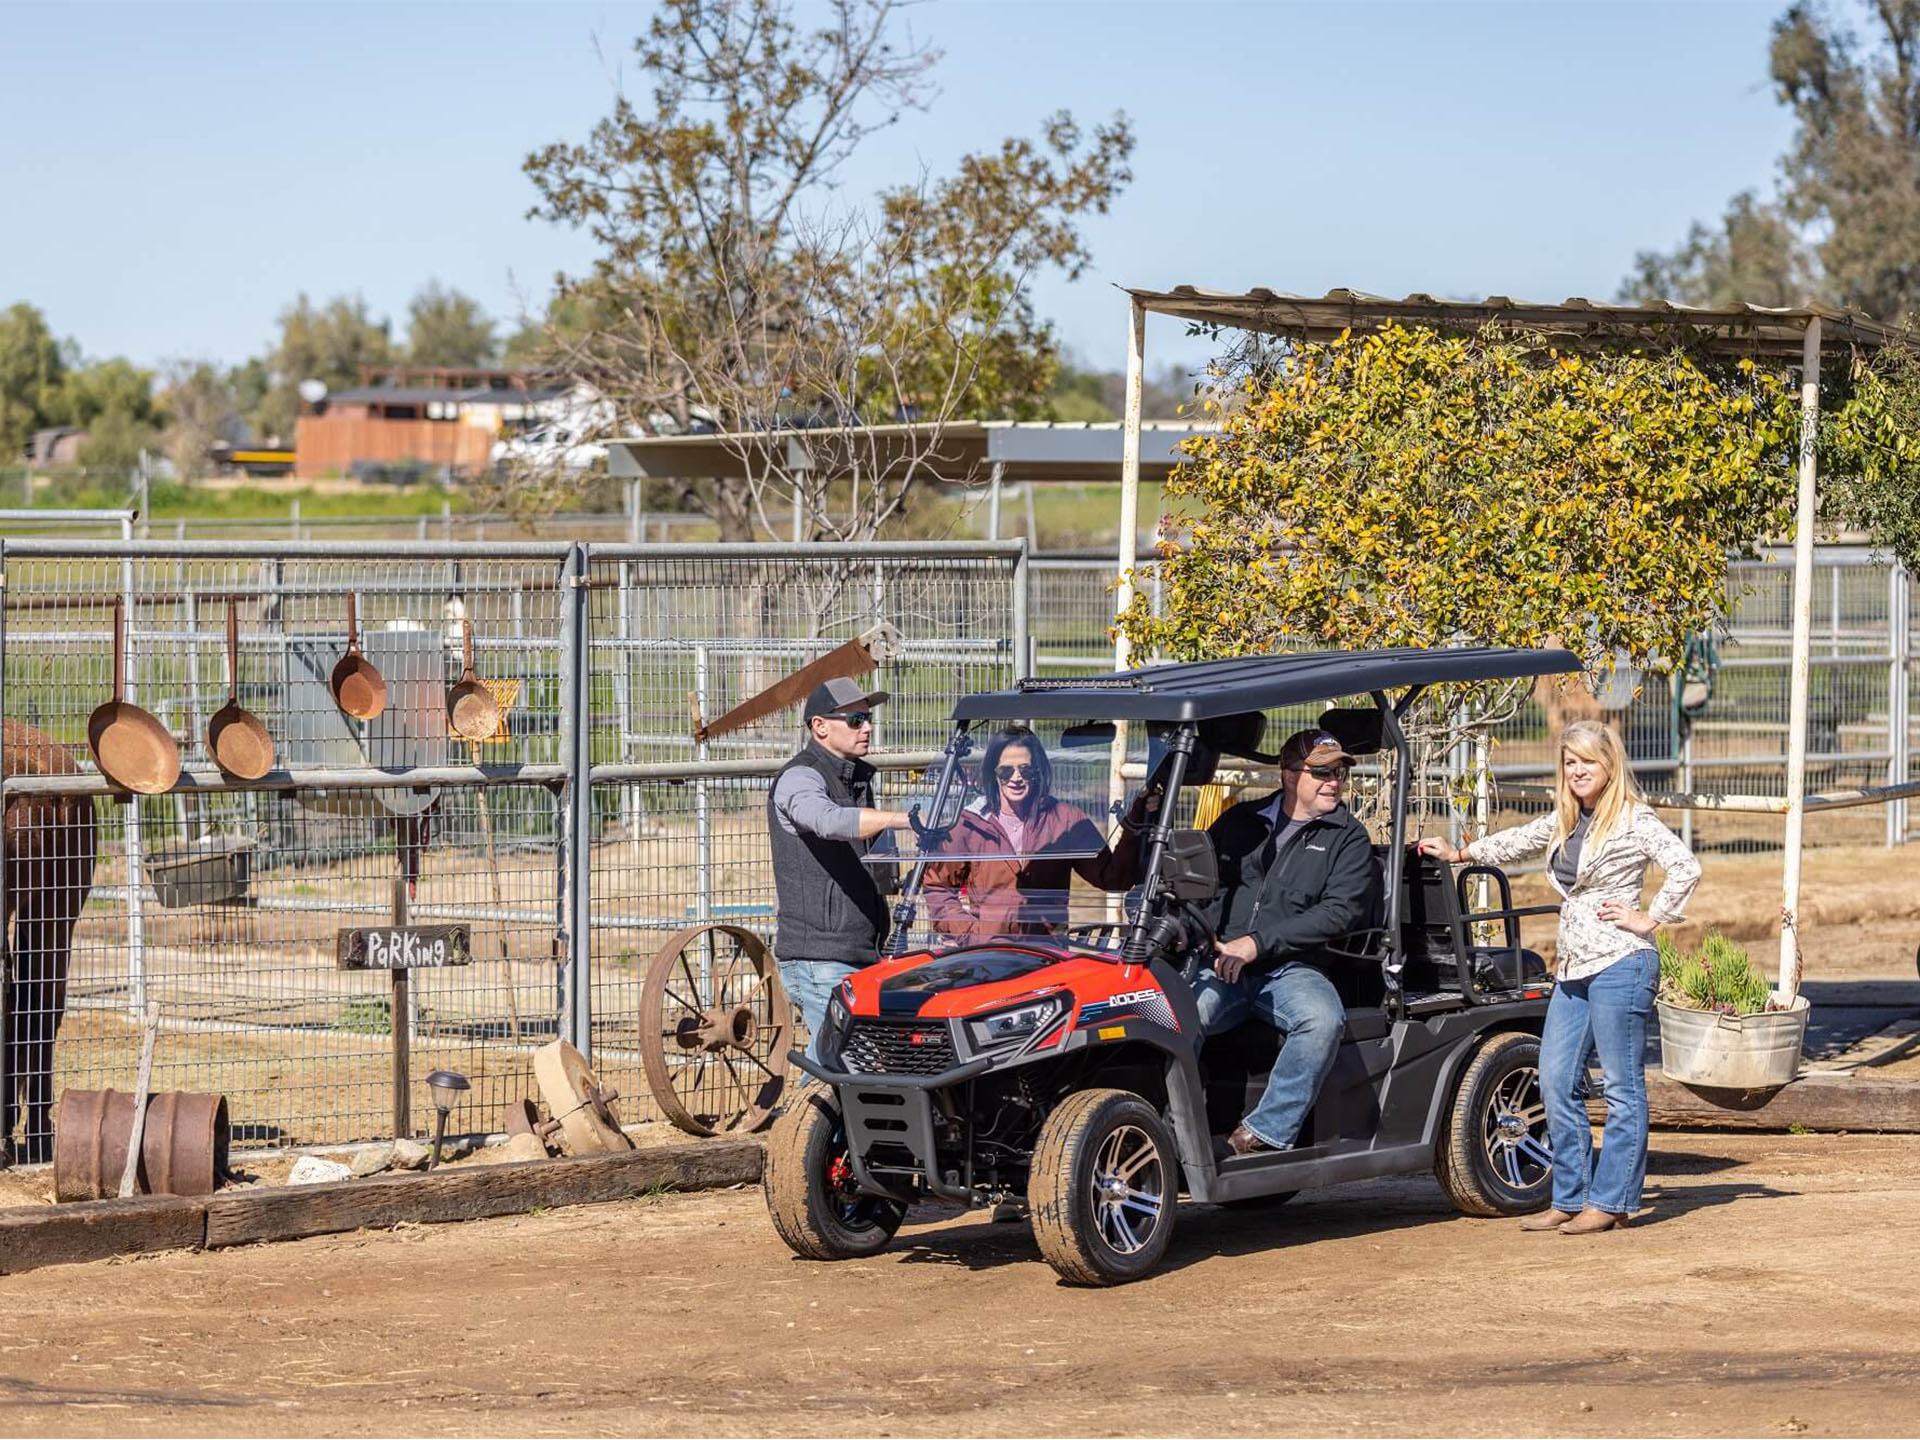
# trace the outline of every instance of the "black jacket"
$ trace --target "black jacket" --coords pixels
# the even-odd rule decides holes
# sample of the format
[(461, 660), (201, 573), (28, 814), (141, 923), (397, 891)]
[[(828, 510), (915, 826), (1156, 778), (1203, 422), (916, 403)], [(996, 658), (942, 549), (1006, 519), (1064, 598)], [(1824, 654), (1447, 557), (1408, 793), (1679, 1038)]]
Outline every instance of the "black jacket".
[(1219, 864), (1221, 890), (1209, 917), (1222, 941), (1253, 935), (1259, 947), (1253, 969), (1270, 970), (1287, 961), (1304, 961), (1326, 970), (1343, 962), (1323, 949), (1330, 940), (1380, 924), (1382, 888), (1367, 829), (1344, 807), (1307, 823), (1277, 854), (1268, 846), (1274, 830), (1262, 812), (1272, 803), (1272, 795), (1231, 807), (1208, 830)]

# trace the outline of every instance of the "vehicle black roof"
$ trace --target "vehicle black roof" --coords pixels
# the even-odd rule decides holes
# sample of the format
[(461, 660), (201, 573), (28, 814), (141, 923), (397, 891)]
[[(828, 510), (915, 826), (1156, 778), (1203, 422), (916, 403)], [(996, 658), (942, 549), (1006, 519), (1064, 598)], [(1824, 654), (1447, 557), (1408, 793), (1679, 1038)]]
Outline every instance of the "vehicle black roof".
[(1460, 647), (1440, 649), (1394, 649), (1273, 654), (1151, 667), (1096, 677), (1024, 679), (1012, 690), (967, 695), (954, 705), (954, 720), (1007, 717), (1084, 719), (1095, 718), (1195, 721), (1382, 690), (1582, 671), (1580, 661), (1569, 650), (1492, 647)]

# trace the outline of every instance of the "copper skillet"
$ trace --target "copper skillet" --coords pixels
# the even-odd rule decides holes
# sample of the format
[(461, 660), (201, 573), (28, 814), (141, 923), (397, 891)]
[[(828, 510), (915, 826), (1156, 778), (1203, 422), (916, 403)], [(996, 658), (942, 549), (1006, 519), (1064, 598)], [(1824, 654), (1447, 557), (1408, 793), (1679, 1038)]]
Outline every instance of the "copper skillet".
[(114, 596), (113, 698), (94, 709), (88, 720), (88, 744), (101, 774), (118, 788), (142, 794), (160, 794), (170, 790), (180, 776), (181, 758), (178, 742), (156, 717), (125, 699), (126, 642), (124, 597)]
[(470, 619), (464, 622), (464, 669), (461, 679), (448, 693), (447, 708), (451, 727), (456, 734), (472, 742), (485, 741), (495, 735), (501, 716), (498, 701), (477, 676), (473, 665), (472, 624)]
[(338, 707), (347, 715), (363, 721), (373, 720), (383, 713), (388, 699), (388, 686), (380, 672), (361, 652), (358, 638), (356, 597), (349, 592), (347, 599), (348, 650), (335, 665), (329, 681), (331, 691)]
[(237, 610), (235, 597), (229, 596), (227, 602), (227, 650), (229, 681), (228, 702), (210, 720), (207, 732), (208, 748), (220, 770), (235, 778), (249, 781), (261, 779), (273, 768), (275, 753), (274, 743), (264, 724), (238, 703)]

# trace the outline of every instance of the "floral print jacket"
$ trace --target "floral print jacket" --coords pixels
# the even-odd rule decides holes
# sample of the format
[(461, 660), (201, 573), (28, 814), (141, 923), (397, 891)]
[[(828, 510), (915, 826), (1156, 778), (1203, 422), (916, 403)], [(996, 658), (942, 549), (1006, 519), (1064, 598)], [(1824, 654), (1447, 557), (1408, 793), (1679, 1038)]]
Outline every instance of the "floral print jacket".
[[(1556, 976), (1563, 981), (1589, 977), (1637, 950), (1649, 947), (1651, 941), (1599, 918), (1597, 911), (1603, 901), (1616, 898), (1638, 909), (1648, 864), (1659, 865), (1665, 880), (1646, 912), (1664, 925), (1680, 919), (1701, 874), (1700, 865), (1683, 841), (1664, 825), (1650, 808), (1636, 802), (1602, 844), (1586, 843), (1582, 849), (1572, 887), (1564, 887), (1549, 866), (1548, 878), (1563, 898), (1558, 930)], [(1469, 860), (1502, 866), (1547, 851), (1555, 821), (1551, 812), (1528, 823), (1481, 838), (1464, 847)]]

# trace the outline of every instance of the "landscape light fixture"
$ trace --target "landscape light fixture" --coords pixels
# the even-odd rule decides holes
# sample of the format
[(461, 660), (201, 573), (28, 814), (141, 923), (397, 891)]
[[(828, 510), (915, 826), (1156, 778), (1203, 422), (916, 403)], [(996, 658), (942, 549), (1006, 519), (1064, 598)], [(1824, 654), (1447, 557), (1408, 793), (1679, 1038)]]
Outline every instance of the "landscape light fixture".
[(429, 1170), (436, 1168), (440, 1160), (445, 1131), (450, 1110), (471, 1087), (468, 1078), (461, 1073), (444, 1070), (435, 1070), (426, 1077), (437, 1114), (433, 1147), (428, 1166)]

